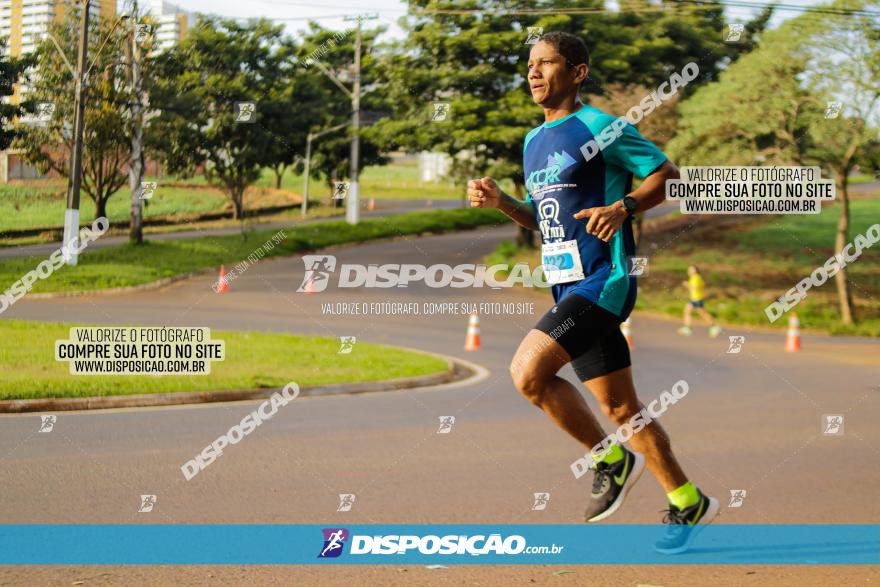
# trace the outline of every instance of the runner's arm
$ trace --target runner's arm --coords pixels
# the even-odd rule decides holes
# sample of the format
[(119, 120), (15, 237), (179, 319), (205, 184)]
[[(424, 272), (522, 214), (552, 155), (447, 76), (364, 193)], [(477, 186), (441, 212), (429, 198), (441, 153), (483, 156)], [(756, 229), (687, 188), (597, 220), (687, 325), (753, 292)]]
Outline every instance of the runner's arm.
[(521, 200), (515, 198), (500, 190), (500, 196), (498, 204), (498, 209), (513, 220), (522, 227), (532, 230), (538, 230), (537, 223), (531, 205)]
[[(634, 198), (637, 204), (635, 213), (641, 213), (658, 205), (665, 200), (665, 185), (667, 180), (680, 179), (680, 174), (678, 168), (668, 159), (652, 173), (645, 178), (639, 188), (627, 195)], [(617, 205), (623, 207), (622, 200)]]
[[(629, 215), (625, 208), (622, 199), (607, 206), (586, 209), (574, 214), (574, 218), (579, 219), (588, 218), (585, 230), (589, 233), (604, 241), (608, 242), (611, 238), (620, 228)], [(678, 179), (680, 175), (677, 167), (667, 159), (656, 169), (645, 178), (640, 187), (629, 194), (636, 202), (636, 212), (643, 212), (658, 205), (665, 200), (665, 182), (670, 179)]]

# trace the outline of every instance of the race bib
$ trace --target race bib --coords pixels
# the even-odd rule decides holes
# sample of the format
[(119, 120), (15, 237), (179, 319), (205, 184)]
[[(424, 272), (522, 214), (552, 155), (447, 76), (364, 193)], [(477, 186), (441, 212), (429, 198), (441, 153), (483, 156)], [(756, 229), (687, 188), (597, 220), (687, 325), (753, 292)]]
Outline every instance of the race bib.
[(567, 283), (584, 279), (584, 274), (576, 239), (561, 242), (542, 244), (542, 262), (547, 281), (551, 284)]

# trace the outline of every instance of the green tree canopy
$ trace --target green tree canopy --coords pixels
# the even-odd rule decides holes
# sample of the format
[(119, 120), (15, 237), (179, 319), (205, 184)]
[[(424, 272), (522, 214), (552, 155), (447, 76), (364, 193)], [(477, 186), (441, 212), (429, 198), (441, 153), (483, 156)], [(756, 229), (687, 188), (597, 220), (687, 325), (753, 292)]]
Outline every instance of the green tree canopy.
[[(316, 133), (352, 121), (352, 105), (350, 97), (321, 70), (326, 69), (351, 91), (354, 56), (355, 31), (353, 27), (335, 32), (321, 27), (318, 23), (310, 22), (309, 29), (302, 34), (302, 43), (298, 52), (297, 83), (304, 89), (298, 93), (297, 99), (309, 114), (300, 139), (304, 144), (306, 132)], [(322, 177), (331, 185), (335, 180), (348, 177), (349, 173), (352, 132), (349, 126), (323, 136), (313, 142), (310, 176), (317, 178)], [(368, 113), (388, 111), (385, 87), (377, 87), (376, 80), (374, 51), (377, 37), (385, 28), (379, 27), (373, 29), (363, 28), (361, 43), (361, 76), (362, 92), (360, 104), (362, 127), (366, 126)], [(386, 164), (389, 159), (382, 154), (374, 135), (362, 128), (360, 135), (360, 158), (362, 166)]]
[[(880, 119), (880, 28), (875, 17), (861, 11), (868, 8), (876, 13), (880, 2), (859, 0), (837, 0), (816, 11), (810, 11), (783, 24), (779, 29), (766, 33), (757, 49), (731, 65), (716, 82), (706, 86), (681, 105), (679, 133), (668, 145), (669, 151), (679, 162), (691, 165), (816, 165), (835, 178), (840, 215), (834, 242), (835, 253), (840, 253), (849, 240), (849, 208), (848, 177), (859, 162), (872, 164), (878, 160), (878, 123)], [(855, 319), (854, 304), (843, 266), (835, 275), (842, 322), (851, 324)]]
[(293, 67), (282, 34), (282, 27), (265, 20), (253, 20), (243, 24), (233, 20), (203, 16), (180, 46), (157, 57), (155, 74), (149, 84), (150, 105), (159, 112), (149, 122), (147, 140), (152, 149), (161, 156), (169, 172), (184, 175), (192, 174), (201, 166), (208, 181), (220, 188), (232, 201), (235, 218), (244, 218), (244, 190), (259, 178), (263, 167), (276, 165), (282, 158), (278, 151), (295, 152), (294, 138), (283, 135), (292, 115), (285, 89)]
[[(126, 183), (125, 168), (128, 164), (130, 141), (126, 123), (126, 114), (130, 97), (125, 81), (125, 65), (121, 59), (126, 31), (110, 22), (91, 19), (89, 26), (89, 71), (87, 78), (82, 170), (82, 189), (95, 203), (97, 217), (106, 216), (106, 201)], [(70, 152), (73, 146), (74, 94), (75, 78), (68, 64), (76, 64), (80, 8), (72, 6), (63, 22), (53, 24), (49, 32), (57, 39), (65, 59), (49, 39), (43, 40), (36, 53), (36, 68), (27, 95), (28, 108), (33, 111), (36, 104), (50, 104), (50, 108), (34, 114), (43, 118), (21, 126), (24, 132), (14, 145), (23, 150), (25, 159), (44, 171), (53, 170), (63, 176), (69, 175)]]
[(35, 55), (27, 55), (23, 57), (11, 57), (6, 54), (7, 38), (0, 38), (0, 150), (5, 150), (10, 146), (15, 138), (19, 136), (21, 130), (15, 127), (15, 124), (20, 117), (29, 113), (33, 113), (34, 107), (33, 103), (28, 101), (18, 104), (11, 103), (5, 99), (14, 95), (16, 85), (26, 80), (26, 70), (35, 64), (36, 60)]
[[(691, 61), (699, 63), (701, 76), (692, 86), (714, 79), (721, 67), (752, 47), (748, 42), (739, 45), (723, 43), (724, 20), (721, 6), (710, 7), (674, 1), (629, 0), (620, 3), (620, 11), (607, 10), (602, 0), (533, 3), (528, 10), (513, 2), (410, 0), (408, 16), (401, 21), (408, 36), (383, 54), (378, 74), (394, 109), (394, 117), (371, 130), (387, 147), (396, 146), (411, 150), (432, 149), (454, 156), (465, 150), (471, 155), (458, 165), (468, 175), (473, 170), (522, 183), (522, 142), (526, 133), (543, 121), (543, 112), (533, 104), (525, 81), (529, 27), (571, 32), (583, 38), (592, 56), (589, 80), (582, 89), (585, 94), (601, 94), (606, 84), (637, 84), (653, 88)], [(450, 108), (446, 121), (432, 123), (433, 103), (449, 102)], [(750, 24), (750, 35), (761, 30), (769, 12)]]

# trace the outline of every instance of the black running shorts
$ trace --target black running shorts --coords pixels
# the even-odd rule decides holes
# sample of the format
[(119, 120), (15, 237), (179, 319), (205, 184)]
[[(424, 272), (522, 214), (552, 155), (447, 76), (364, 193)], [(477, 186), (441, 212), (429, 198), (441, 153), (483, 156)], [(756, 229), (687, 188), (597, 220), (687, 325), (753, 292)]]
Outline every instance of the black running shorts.
[(631, 360), (628, 345), (620, 329), (621, 318), (581, 296), (571, 293), (566, 296), (543, 316), (535, 327), (552, 338), (564, 348), (572, 359), (571, 363), (580, 381), (585, 381), (631, 366)]

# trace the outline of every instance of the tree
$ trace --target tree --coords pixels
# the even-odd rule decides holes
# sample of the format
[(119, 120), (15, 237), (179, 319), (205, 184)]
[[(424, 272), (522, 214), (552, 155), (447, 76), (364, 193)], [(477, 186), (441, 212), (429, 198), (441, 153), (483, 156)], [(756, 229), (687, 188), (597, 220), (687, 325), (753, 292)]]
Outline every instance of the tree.
[[(533, 10), (521, 11), (515, 2), (409, 0), (409, 14), (401, 23), (408, 36), (394, 47), (396, 52), (383, 56), (379, 77), (395, 109), (394, 116), (371, 130), (385, 148), (444, 151), (458, 163), (453, 169), (462, 181), (472, 168), (499, 179), (512, 179), (516, 196), (523, 197), (522, 145), (525, 134), (543, 121), (543, 113), (532, 103), (525, 78), (529, 27), (572, 32), (582, 37), (591, 53), (591, 72), (582, 94), (601, 94), (608, 84), (623, 83), (655, 87), (689, 62), (698, 61), (702, 75), (692, 86), (713, 79), (721, 65), (734, 59), (745, 49), (722, 42), (723, 8), (693, 7), (680, 2), (635, 0), (620, 3), (620, 12), (606, 11), (602, 0), (534, 3)], [(449, 103), (449, 114), (443, 122), (432, 122), (433, 103)], [(531, 232), (520, 233), (520, 243), (532, 243)]]
[[(321, 69), (326, 69), (344, 84), (350, 91), (354, 59), (354, 28), (336, 32), (325, 29), (315, 22), (310, 22), (308, 31), (303, 34), (298, 53), (298, 65), (294, 95), (301, 111), (309, 118), (301, 137), (303, 143), (307, 132), (317, 132), (351, 121), (352, 101)], [(362, 29), (361, 60), (361, 82), (362, 86), (360, 147), (361, 169), (369, 165), (385, 165), (389, 159), (382, 155), (375, 135), (370, 133), (364, 121), (364, 112), (388, 110), (383, 88), (379, 93), (376, 81), (374, 51), (376, 39), (385, 28)], [(310, 165), (310, 175), (315, 178), (323, 177), (333, 193), (335, 181), (349, 176), (352, 137), (350, 127), (324, 136), (312, 144), (312, 159)], [(301, 163), (296, 168), (302, 172), (303, 167)]]
[(170, 173), (190, 175), (201, 167), (207, 180), (221, 189), (231, 199), (234, 219), (244, 219), (244, 190), (260, 177), (261, 169), (278, 161), (278, 143), (289, 145), (289, 138), (279, 134), (289, 113), (290, 104), (282, 99), (282, 88), (288, 83), (291, 67), (283, 44), (282, 27), (265, 20), (252, 20), (245, 23), (214, 17), (202, 17), (180, 46), (157, 57), (155, 65), (156, 72), (149, 84), (150, 105), (160, 111), (149, 123), (148, 143), (159, 154)]
[(791, 36), (777, 31), (767, 36), (759, 49), (742, 57), (721, 74), (719, 81), (702, 87), (679, 106), (680, 120), (677, 134), (667, 145), (668, 153), (682, 165), (707, 165), (722, 162), (726, 165), (751, 165), (763, 160), (780, 165), (804, 165), (807, 127), (803, 117), (804, 110), (816, 107), (816, 101), (802, 86), (798, 79), (806, 67), (805, 59), (794, 54)]
[[(834, 254), (840, 254), (848, 241), (849, 211), (848, 177), (858, 163), (875, 155), (877, 131), (871, 124), (880, 113), (880, 31), (869, 17), (850, 12), (877, 5), (856, 0), (840, 0), (831, 4), (829, 12), (809, 12), (787, 22), (777, 30), (765, 35), (759, 49), (743, 57), (722, 74), (718, 82), (704, 87), (681, 105), (682, 120), (678, 134), (669, 144), (669, 151), (686, 165), (749, 165), (760, 163), (779, 165), (817, 165), (834, 175), (840, 212), (834, 243)], [(856, 319), (845, 267), (835, 275), (842, 323), (851, 324)], [(833, 101), (842, 102), (841, 114), (835, 117), (826, 116), (826, 107)]]
[[(462, 197), (465, 192), (463, 180), (476, 172), (514, 181), (516, 196), (524, 197), (524, 180), (521, 167), (522, 143), (525, 134), (540, 122), (540, 112), (534, 106), (524, 88), (521, 57), (528, 48), (524, 23), (533, 26), (537, 19), (533, 16), (514, 17), (503, 14), (506, 6), (481, 0), (455, 3), (426, 0), (410, 0), (408, 17), (401, 23), (407, 32), (407, 38), (394, 46), (394, 52), (383, 56), (378, 73), (394, 111), (394, 117), (380, 122), (368, 132), (387, 149), (402, 148), (412, 151), (428, 150), (447, 153), (453, 160), (452, 175), (462, 182)], [(532, 243), (531, 231), (520, 234), (522, 244)]]
[[(773, 6), (767, 7), (746, 25), (739, 43), (725, 43), (723, 37), (727, 22), (722, 3), (700, 3), (687, 0), (625, 0), (619, 2), (620, 12), (606, 10), (573, 19), (570, 28), (562, 29), (581, 34), (590, 50), (592, 64), (590, 77), (594, 84), (585, 88), (588, 93), (603, 93), (606, 84), (638, 84), (652, 88), (667, 80), (673, 71), (679, 71), (686, 63), (695, 62), (699, 65), (701, 76), (688, 86), (689, 90), (715, 79), (730, 63), (751, 52), (773, 13)], [(595, 2), (602, 8), (607, 8), (603, 2)]]
[(35, 56), (27, 55), (21, 58), (11, 57), (6, 54), (6, 38), (0, 38), (0, 150), (6, 150), (20, 134), (22, 130), (14, 128), (13, 122), (29, 112), (33, 113), (33, 104), (28, 102), (17, 104), (8, 103), (4, 98), (13, 96), (16, 84), (24, 80), (26, 69), (35, 65)]
[[(89, 49), (90, 72), (87, 77), (82, 174), (82, 189), (95, 203), (97, 217), (106, 216), (107, 200), (125, 184), (127, 178), (124, 169), (127, 165), (130, 145), (125, 116), (129, 94), (124, 78), (124, 68), (118, 57), (122, 53), (125, 33), (110, 22), (90, 20)], [(28, 104), (53, 104), (54, 110), (44, 111), (49, 119), (36, 124), (23, 125), (24, 131), (15, 144), (23, 150), (25, 159), (43, 171), (52, 170), (63, 176), (69, 174), (70, 152), (73, 146), (73, 110), (74, 76), (67, 63), (76, 61), (69, 57), (76, 54), (80, 8), (72, 5), (64, 21), (50, 26), (50, 32), (57, 40), (68, 62), (48, 38), (38, 48), (34, 83), (28, 90)]]
[[(810, 124), (812, 140), (807, 157), (834, 173), (840, 214), (836, 230), (834, 249), (835, 254), (840, 254), (849, 240), (850, 209), (848, 185), (849, 176), (857, 165), (861, 154), (875, 146), (878, 134), (877, 127), (870, 127), (870, 121), (876, 122), (880, 113), (880, 25), (871, 17), (856, 13), (852, 15), (823, 14), (797, 23), (799, 36), (808, 39), (797, 47), (807, 62), (806, 82), (811, 92), (820, 101), (819, 108), (827, 107), (829, 101), (840, 101), (842, 108), (837, 117), (821, 116), (814, 110)], [(856, 319), (854, 305), (845, 267), (841, 266), (835, 277), (842, 322), (851, 325)], [(875, 11), (880, 7), (880, 3), (857, 0), (838, 0), (830, 5), (835, 9), (859, 11), (869, 7)]]
[[(310, 127), (316, 119), (320, 119), (323, 106), (321, 90), (312, 86), (310, 77), (301, 75), (302, 71), (300, 67), (293, 67), (283, 83), (276, 84), (269, 90), (268, 95), (271, 102), (285, 105), (285, 112), (276, 122), (282, 126), (272, 129), (280, 139), (268, 144), (267, 165), (274, 172), (276, 189), (280, 189), (284, 171), (302, 157), (305, 151), (306, 137)], [(296, 63), (301, 50), (299, 45), (289, 39), (285, 39), (279, 50), (278, 58), (284, 63)]]

